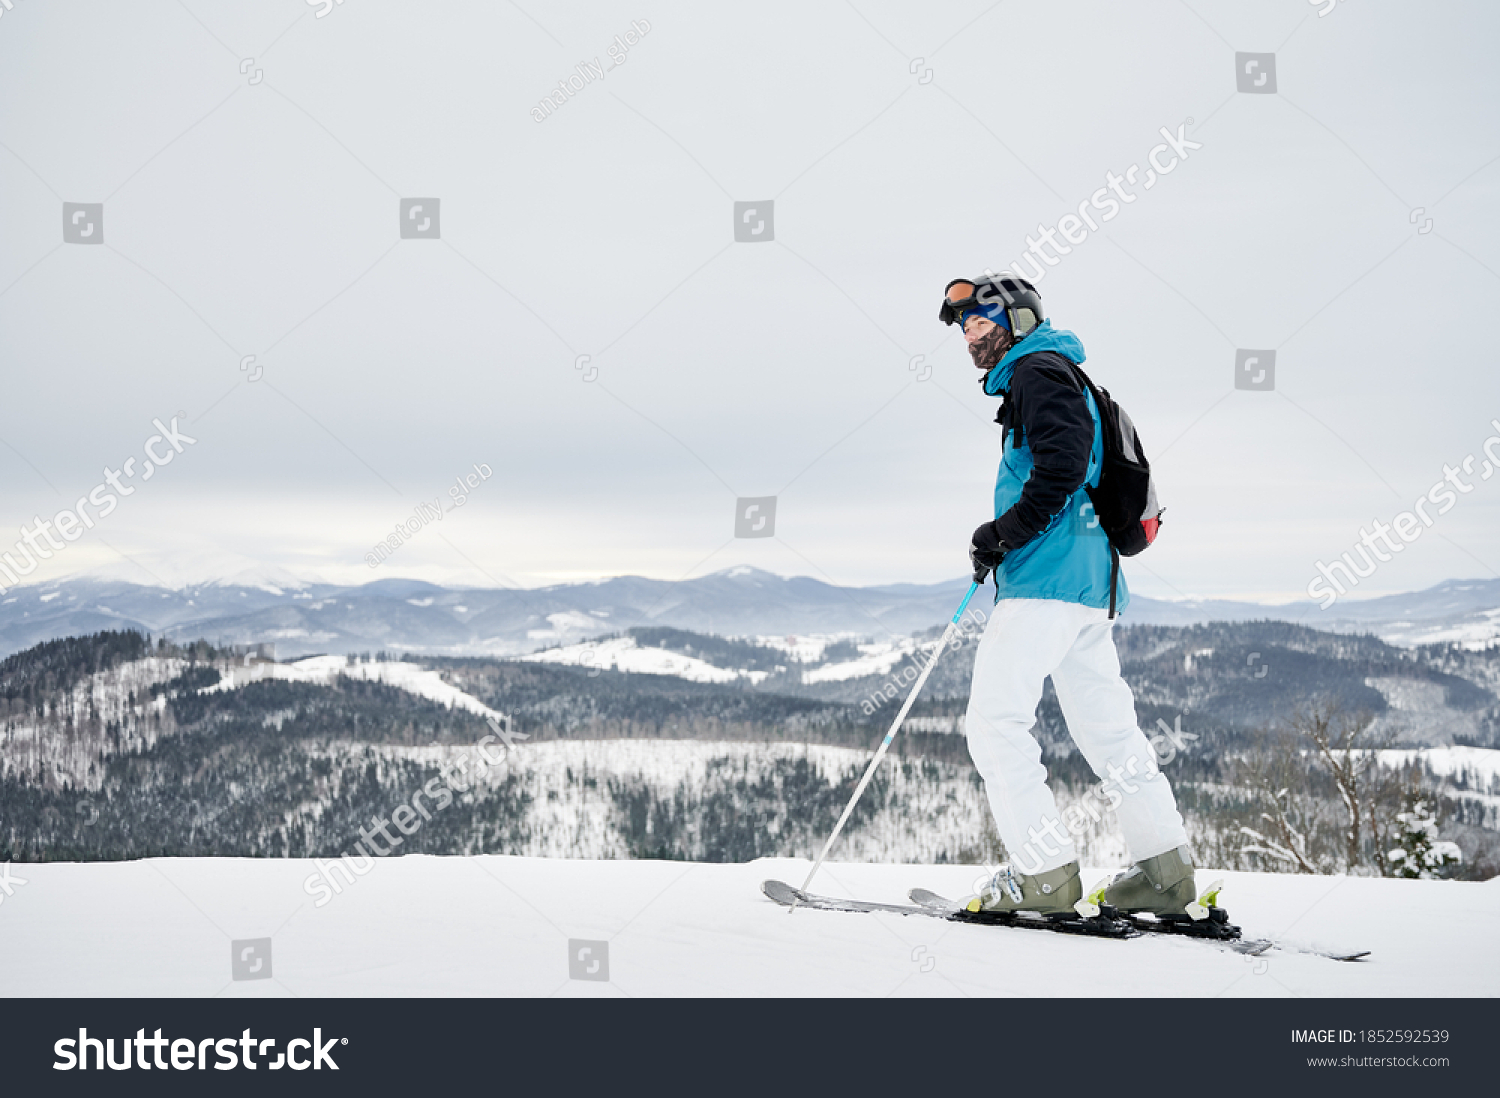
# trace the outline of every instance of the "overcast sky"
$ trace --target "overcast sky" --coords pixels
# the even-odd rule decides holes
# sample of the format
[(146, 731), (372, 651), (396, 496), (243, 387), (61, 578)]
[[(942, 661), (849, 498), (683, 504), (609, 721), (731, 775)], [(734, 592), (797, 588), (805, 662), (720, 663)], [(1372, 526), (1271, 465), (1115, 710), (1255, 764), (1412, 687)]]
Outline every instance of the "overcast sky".
[[(1500, 573), (1500, 478), (1478, 478), (1500, 405), (1495, 345), (1500, 272), (1500, 8), (1484, 2), (1413, 6), (1382, 0), (1019, 4), (564, 4), (339, 2), (191, 0), (16, 0), (0, 24), (0, 552), (136, 457), (133, 492), (44, 563), (32, 580), (104, 566), (144, 582), (195, 579), (266, 565), (346, 583), (403, 575), (460, 583), (538, 584), (630, 573), (674, 579), (743, 564), (849, 584), (947, 579), (962, 573), (971, 529), (989, 517), (999, 441), (958, 333), (935, 320), (949, 278), (1012, 265), (1041, 231), (1063, 230), (1040, 285), (1052, 321), (1080, 335), (1092, 375), (1134, 414), (1168, 509), (1160, 542), (1126, 570), (1139, 593), (1302, 599), (1316, 564), (1350, 549), (1373, 520), (1390, 522), (1469, 456), (1473, 488), (1358, 588), (1362, 596)], [(365, 554), (478, 463), (493, 475), (372, 570)], [(774, 538), (735, 538), (737, 498), (775, 496)], [(144, 481), (142, 449), (173, 418), (192, 441)], [(1275, 375), (1240, 374), (1275, 388), (1236, 388), (1236, 351), (1275, 349)], [(1091, 199), (1136, 165), (1128, 204)], [(438, 217), (416, 238), (430, 207), (403, 222), (401, 200), (435, 198)]]

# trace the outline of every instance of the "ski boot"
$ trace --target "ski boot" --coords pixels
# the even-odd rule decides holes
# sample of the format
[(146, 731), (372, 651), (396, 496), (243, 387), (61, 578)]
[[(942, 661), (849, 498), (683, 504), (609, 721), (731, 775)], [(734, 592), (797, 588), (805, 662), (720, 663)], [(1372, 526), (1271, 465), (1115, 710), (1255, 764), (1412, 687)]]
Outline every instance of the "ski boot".
[[(1202, 896), (1196, 898), (1193, 866), (1190, 849), (1184, 846), (1141, 861), (1089, 896), (1088, 900), (1109, 905), (1127, 918), (1137, 929), (1220, 939), (1238, 939), (1242, 929), (1228, 922), (1228, 913), (1216, 904), (1223, 881), (1215, 881)], [(1150, 920), (1138, 919), (1139, 914), (1153, 916)]]
[(967, 900), (964, 907), (970, 914), (1030, 912), (1046, 916), (1076, 915), (1075, 905), (1083, 898), (1079, 864), (1075, 861), (1063, 866), (1034, 876), (1024, 875), (1009, 865), (1002, 865), (978, 895)]
[(1185, 845), (1139, 862), (1130, 869), (1116, 876), (1105, 890), (1105, 902), (1124, 914), (1149, 914), (1159, 917), (1190, 916), (1189, 907), (1196, 899), (1193, 864), (1189, 848)]

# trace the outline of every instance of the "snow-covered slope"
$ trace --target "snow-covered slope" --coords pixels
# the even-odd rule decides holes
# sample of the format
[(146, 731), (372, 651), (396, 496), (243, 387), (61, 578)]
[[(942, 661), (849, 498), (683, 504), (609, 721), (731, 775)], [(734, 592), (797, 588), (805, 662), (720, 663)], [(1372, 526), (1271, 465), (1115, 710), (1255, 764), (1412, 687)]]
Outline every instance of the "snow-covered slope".
[(695, 657), (662, 648), (640, 647), (632, 636), (624, 636), (584, 642), (545, 650), (521, 658), (526, 661), (579, 666), (591, 669), (674, 676), (697, 682), (727, 683), (742, 679), (758, 684), (768, 674), (763, 671), (722, 668)]
[(65, 697), (49, 702), (44, 713), (26, 712), (17, 719), (0, 721), (0, 778), (15, 778), (40, 784), (72, 784), (96, 787), (99, 776), (95, 765), (107, 754), (149, 749), (161, 734), (170, 732), (170, 722), (164, 727), (161, 718), (166, 699), (151, 696), (151, 688), (180, 674), (188, 664), (180, 658), (149, 657), (92, 673), (73, 686)]
[[(762, 898), (758, 883), (771, 877), (800, 882), (808, 863), (775, 859), (732, 865), (411, 856), (377, 862), (319, 908), (303, 886), (320, 868), (301, 860), (166, 859), (119, 863), (12, 865), (13, 893), (0, 907), (5, 994), (60, 996), (757, 995), (1183, 997), (1337, 996), (1342, 997), (1492, 996), (1500, 963), (1500, 880), (1485, 884), (1228, 873), (1223, 902), (1250, 935), (1372, 950), (1369, 960), (1345, 964), (1281, 949), (1251, 959), (1199, 942), (1152, 939), (1100, 941), (912, 918), (785, 910)], [(955, 895), (968, 889), (981, 869), (963, 866), (839, 865), (824, 868), (817, 889), (897, 902), (913, 884)], [(233, 979), (231, 954), (248, 946), (266, 957), (267, 979)], [(585, 966), (607, 958), (607, 980), (570, 978), (569, 958), (589, 948)]]
[(464, 709), (483, 717), (501, 719), (500, 713), (443, 680), (439, 673), (413, 664), (395, 661), (352, 661), (343, 656), (319, 656), (288, 663), (257, 662), (228, 668), (219, 682), (207, 690), (216, 691), (240, 688), (250, 683), (271, 679), (299, 682), (326, 683), (339, 675), (370, 681), (380, 681), (452, 708)]
[[(792, 807), (805, 783), (850, 790), (869, 763), (869, 750), (824, 745), (617, 739), (530, 743), (487, 762), (472, 747), (336, 744), (326, 750), (336, 773), (363, 773), (372, 764), (381, 775), (405, 761), (448, 770), (466, 755), (475, 764), (466, 773), (477, 791), (506, 797), (505, 818), (517, 828), (503, 849), (521, 855), (578, 859), (637, 858), (642, 842), (655, 854), (662, 844), (675, 856), (717, 861), (745, 856), (725, 840), (749, 820), (777, 845), (751, 848), (760, 852), (810, 853), (818, 849), (831, 822), (813, 825)], [(931, 760), (888, 759), (841, 841), (845, 856), (866, 861), (936, 863), (962, 860), (986, 827), (982, 793), (969, 768)], [(1111, 813), (1100, 822), (1084, 820), (1077, 835), (1081, 857), (1125, 858)], [(635, 812), (650, 820), (643, 836), (627, 829)], [(352, 850), (358, 834), (343, 836), (341, 849)], [(477, 834), (469, 851), (489, 850)], [(335, 799), (342, 789), (335, 783), (326, 794)], [(1060, 802), (1071, 805), (1074, 796), (1064, 790)]]
[(858, 645), (859, 656), (854, 659), (825, 664), (802, 674), (802, 681), (809, 684), (845, 681), (872, 675), (887, 675), (896, 665), (913, 654), (917, 649), (917, 643), (909, 637), (895, 641), (877, 642)]
[(1404, 766), (1418, 761), (1438, 776), (1462, 779), (1466, 784), (1482, 790), (1493, 784), (1500, 783), (1500, 750), (1460, 746), (1450, 746), (1441, 748), (1421, 749), (1383, 749), (1375, 752), (1382, 765), (1393, 767)]

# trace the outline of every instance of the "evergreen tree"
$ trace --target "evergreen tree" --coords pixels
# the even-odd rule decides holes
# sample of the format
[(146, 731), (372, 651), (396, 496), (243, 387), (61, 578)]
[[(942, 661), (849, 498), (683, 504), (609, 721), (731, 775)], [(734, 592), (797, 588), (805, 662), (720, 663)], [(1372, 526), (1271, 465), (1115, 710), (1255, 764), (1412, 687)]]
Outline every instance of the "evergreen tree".
[(1442, 870), (1461, 864), (1463, 855), (1456, 843), (1437, 839), (1438, 825), (1429, 801), (1418, 790), (1407, 793), (1403, 810), (1395, 816), (1399, 831), (1397, 837), (1398, 846), (1387, 854), (1394, 876), (1411, 879), (1435, 879), (1442, 876)]

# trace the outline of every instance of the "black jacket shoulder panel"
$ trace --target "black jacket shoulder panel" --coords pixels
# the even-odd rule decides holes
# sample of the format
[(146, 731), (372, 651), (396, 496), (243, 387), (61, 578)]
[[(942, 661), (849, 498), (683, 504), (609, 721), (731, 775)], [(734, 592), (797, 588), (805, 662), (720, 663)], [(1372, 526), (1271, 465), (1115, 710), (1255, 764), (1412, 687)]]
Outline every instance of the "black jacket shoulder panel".
[(1016, 434), (1015, 444), (1029, 446), (1034, 468), (1015, 505), (996, 520), (997, 530), (1008, 548), (1017, 549), (1037, 535), (1065, 506), (1069, 497), (1085, 483), (1094, 437), (1094, 424), (1083, 389), (1071, 362), (1054, 352), (1040, 352), (1019, 358), (1013, 370), (1008, 398), (1007, 427)]

